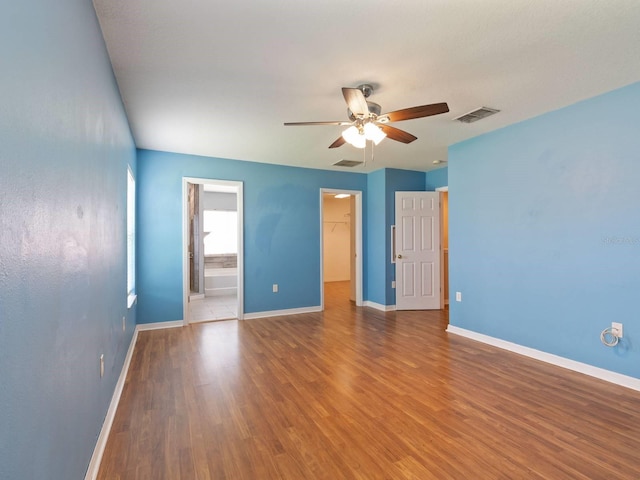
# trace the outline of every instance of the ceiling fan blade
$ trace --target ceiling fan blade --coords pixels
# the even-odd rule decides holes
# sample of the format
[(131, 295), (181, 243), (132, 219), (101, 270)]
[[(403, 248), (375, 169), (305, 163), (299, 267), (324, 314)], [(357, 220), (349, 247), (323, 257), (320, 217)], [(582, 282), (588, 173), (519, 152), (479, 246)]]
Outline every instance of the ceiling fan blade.
[(449, 112), (449, 109), (447, 103), (438, 103), (436, 104), (432, 104), (407, 108), (387, 113), (383, 115), (388, 118), (390, 122), (393, 122), (421, 118)]
[(333, 142), (328, 148), (336, 148), (341, 146), (346, 142), (344, 138), (341, 136)]
[(285, 122), (283, 126), (302, 126), (325, 125), (336, 125), (340, 126), (347, 125), (351, 125), (352, 122), (344, 121), (320, 121), (318, 122)]
[(412, 142), (418, 138), (407, 132), (383, 123), (378, 125), (387, 136), (389, 138), (393, 140), (401, 142), (407, 144)]
[(369, 109), (365, 98), (361, 90), (357, 88), (347, 88), (343, 87), (342, 92), (346, 102), (351, 112), (355, 115), (369, 115)]

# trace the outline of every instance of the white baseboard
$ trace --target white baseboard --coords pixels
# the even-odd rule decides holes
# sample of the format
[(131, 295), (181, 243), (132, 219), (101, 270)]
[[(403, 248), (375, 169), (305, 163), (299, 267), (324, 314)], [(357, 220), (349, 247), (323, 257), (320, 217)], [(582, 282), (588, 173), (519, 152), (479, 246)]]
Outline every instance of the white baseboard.
[(97, 477), (102, 458), (120, 399), (134, 350), (138, 334), (137, 326), (133, 334), (124, 362), (120, 375), (116, 384), (112, 398), (99, 435), (85, 476), (85, 480), (95, 480)]
[(101, 461), (115, 416), (124, 385), (133, 354), (139, 331), (169, 328), (182, 327), (184, 322), (181, 320), (178, 321), (162, 322), (136, 325), (132, 339), (129, 346), (121, 372), (119, 377), (101, 430), (85, 476), (85, 480), (95, 480), (97, 477)]
[(396, 305), (383, 305), (375, 302), (369, 301), (365, 301), (362, 306), (373, 308), (382, 311), (387, 312), (396, 310)]
[(458, 335), (503, 349), (561, 367), (597, 378), (615, 384), (635, 390), (640, 392), (640, 379), (590, 365), (517, 344), (468, 330), (455, 326), (449, 325), (446, 332)]
[(156, 330), (159, 329), (171, 328), (184, 327), (184, 320), (177, 320), (175, 321), (160, 322), (141, 324), (136, 325), (136, 331)]
[(246, 313), (243, 315), (243, 319), (247, 320), (279, 316), (294, 315), (298, 314), (318, 312), (322, 311), (322, 306), (314, 306), (312, 307), (306, 307), (287, 309), (258, 312)]

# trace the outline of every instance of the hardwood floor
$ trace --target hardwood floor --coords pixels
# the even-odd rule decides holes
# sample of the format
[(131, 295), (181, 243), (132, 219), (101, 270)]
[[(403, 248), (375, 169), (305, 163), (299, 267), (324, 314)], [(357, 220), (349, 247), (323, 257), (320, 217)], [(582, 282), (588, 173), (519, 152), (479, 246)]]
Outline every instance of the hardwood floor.
[(325, 312), (247, 321), (224, 321), (174, 329), (141, 332), (101, 466), (99, 479), (528, 479), (640, 479), (640, 393), (446, 333), (447, 312), (384, 312), (352, 306), (346, 298), (344, 285), (326, 285)]

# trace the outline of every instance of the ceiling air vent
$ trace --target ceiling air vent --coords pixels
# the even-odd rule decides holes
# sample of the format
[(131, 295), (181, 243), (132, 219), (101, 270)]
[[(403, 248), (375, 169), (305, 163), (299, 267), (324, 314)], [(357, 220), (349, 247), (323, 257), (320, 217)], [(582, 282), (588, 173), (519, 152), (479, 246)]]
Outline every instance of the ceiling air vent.
[(360, 161), (351, 160), (344, 159), (332, 165), (336, 166), (345, 167), (354, 167), (363, 163), (364, 162)]
[(494, 114), (499, 112), (500, 110), (490, 108), (486, 107), (481, 107), (477, 109), (453, 119), (465, 123), (472, 123)]

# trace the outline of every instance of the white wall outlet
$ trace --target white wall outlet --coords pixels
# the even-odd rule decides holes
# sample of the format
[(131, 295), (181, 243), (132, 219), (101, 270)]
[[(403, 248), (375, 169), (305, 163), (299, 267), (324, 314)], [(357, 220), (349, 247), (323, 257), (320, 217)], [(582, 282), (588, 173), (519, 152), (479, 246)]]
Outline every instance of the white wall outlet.
[(100, 377), (102, 378), (104, 374), (104, 354), (101, 354), (100, 357)]
[(278, 284), (273, 284), (272, 289), (273, 293), (278, 293)]
[(126, 331), (126, 318), (124, 315), (122, 318), (122, 328), (123, 332)]
[(462, 300), (462, 293), (460, 292), (456, 292), (455, 297), (455, 298), (457, 302), (461, 302)]
[(395, 289), (396, 287), (396, 281), (392, 281), (391, 283), (391, 287)]
[(619, 338), (623, 338), (623, 325), (622, 323), (612, 322), (611, 326), (612, 334), (613, 334)]

